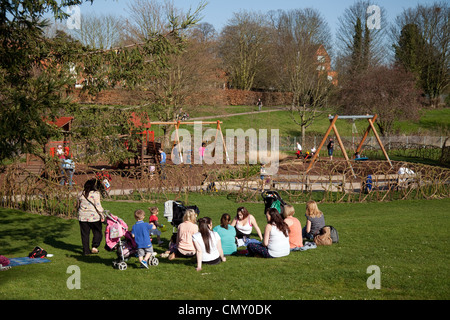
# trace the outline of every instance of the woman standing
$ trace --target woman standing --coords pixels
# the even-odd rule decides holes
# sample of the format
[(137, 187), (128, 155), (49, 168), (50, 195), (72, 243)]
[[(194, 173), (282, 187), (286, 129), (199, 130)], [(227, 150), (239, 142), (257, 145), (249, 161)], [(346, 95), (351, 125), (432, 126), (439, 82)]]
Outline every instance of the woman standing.
[(199, 232), (194, 234), (192, 237), (196, 251), (197, 262), (197, 266), (196, 270), (198, 271), (202, 270), (202, 263), (206, 264), (215, 265), (221, 263), (221, 261), (226, 261), (222, 248), (221, 243), (221, 239), (218, 233), (212, 230), (212, 220), (208, 217), (202, 217), (198, 222)]
[(286, 256), (290, 254), (289, 235), (289, 228), (279, 213), (277, 209), (273, 208), (269, 208), (266, 213), (267, 223), (264, 234), (264, 239), (262, 244), (254, 243), (249, 243), (247, 247), (250, 255), (258, 255), (267, 258), (276, 258)]
[[(88, 255), (92, 253), (98, 253), (98, 247), (99, 247), (103, 237), (102, 228), (102, 222), (104, 221), (103, 210), (100, 200), (100, 193), (97, 189), (97, 179), (90, 179), (85, 183), (83, 192), (79, 198), (78, 217), (80, 228), (83, 251), (83, 255)], [(93, 234), (92, 245), (92, 250), (89, 245), (90, 238), (90, 230)]]
[(255, 218), (250, 214), (247, 209), (243, 207), (239, 207), (237, 210), (237, 214), (231, 223), (231, 227), (232, 226), (236, 228), (236, 237), (238, 240), (238, 246), (242, 245), (246, 245), (252, 242), (260, 242), (250, 238), (254, 226), (261, 241), (263, 238), (259, 227), (257, 223)]

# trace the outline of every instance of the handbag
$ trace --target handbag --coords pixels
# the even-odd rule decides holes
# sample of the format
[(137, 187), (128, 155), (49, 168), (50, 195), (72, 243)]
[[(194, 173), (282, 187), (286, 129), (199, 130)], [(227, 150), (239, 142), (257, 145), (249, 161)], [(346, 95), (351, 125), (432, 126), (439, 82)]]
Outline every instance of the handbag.
[(314, 236), (314, 241), (317, 246), (324, 245), (332, 245), (332, 240), (330, 234), (330, 228), (328, 227), (323, 227), (318, 234)]

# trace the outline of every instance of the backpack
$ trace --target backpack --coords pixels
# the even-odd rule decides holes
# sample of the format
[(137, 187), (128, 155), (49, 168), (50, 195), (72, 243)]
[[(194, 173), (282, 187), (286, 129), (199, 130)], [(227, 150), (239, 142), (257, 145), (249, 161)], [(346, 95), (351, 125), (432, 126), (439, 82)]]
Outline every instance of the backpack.
[(9, 265), (10, 263), (9, 259), (2, 255), (0, 255), (0, 267), (5, 267)]
[(43, 249), (40, 247), (36, 246), (33, 250), (33, 251), (29, 253), (28, 257), (31, 258), (43, 258), (47, 256), (47, 252)]
[(332, 243), (338, 243), (339, 241), (339, 236), (337, 231), (333, 226), (329, 225), (327, 226), (325, 226), (330, 228), (330, 236), (332, 240)]

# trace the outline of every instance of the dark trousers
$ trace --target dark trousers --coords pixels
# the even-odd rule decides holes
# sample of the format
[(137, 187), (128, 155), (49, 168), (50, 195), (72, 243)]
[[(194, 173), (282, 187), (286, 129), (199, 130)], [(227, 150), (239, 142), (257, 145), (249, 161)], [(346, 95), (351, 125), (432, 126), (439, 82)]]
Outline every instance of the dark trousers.
[(103, 237), (102, 230), (102, 223), (101, 221), (93, 222), (85, 222), (79, 221), (81, 234), (81, 238), (83, 250), (83, 254), (86, 255), (91, 253), (89, 242), (90, 242), (90, 232), (92, 229), (93, 236), (92, 243), (92, 247), (98, 248), (99, 247)]

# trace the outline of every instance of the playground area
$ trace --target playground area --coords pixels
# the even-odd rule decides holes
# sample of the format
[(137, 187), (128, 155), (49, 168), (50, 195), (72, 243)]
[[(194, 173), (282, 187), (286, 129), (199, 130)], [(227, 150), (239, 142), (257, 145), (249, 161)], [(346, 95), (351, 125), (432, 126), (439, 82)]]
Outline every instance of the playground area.
[[(296, 157), (293, 148), (289, 146), (289, 152), (280, 152), (275, 172), (261, 175), (261, 163), (249, 163), (247, 150), (245, 163), (238, 164), (237, 154), (223, 154), (224, 158), (234, 159), (234, 164), (194, 161), (197, 150), (177, 148), (181, 145), (178, 129), (184, 124), (180, 121), (174, 122), (174, 141), (166, 148), (167, 160), (162, 171), (158, 149), (164, 145), (156, 139), (153, 129), (158, 123), (143, 122), (134, 117), (133, 123), (137, 133), (134, 145), (128, 144), (132, 157), (118, 165), (112, 165), (104, 159), (98, 159), (92, 162), (81, 161), (84, 149), (70, 143), (70, 135), (65, 136), (67, 151), (76, 159), (76, 168), (73, 173), (71, 186), (61, 182), (63, 177), (56, 157), (46, 163), (35, 157), (27, 157), (27, 161), (5, 166), (0, 176), (0, 193), (5, 207), (20, 208), (34, 212), (71, 217), (76, 216), (76, 199), (88, 179), (107, 174), (109, 187), (104, 197), (113, 200), (138, 201), (160, 201), (172, 199), (182, 199), (187, 202), (191, 193), (224, 194), (238, 202), (247, 201), (260, 202), (262, 191), (275, 190), (281, 193), (292, 203), (303, 203), (311, 199), (322, 202), (357, 202), (444, 198), (449, 196), (450, 171), (446, 167), (390, 159), (388, 150), (384, 146), (373, 125), (376, 116), (362, 116), (361, 121), (368, 121), (369, 125), (358, 141), (346, 142), (340, 134), (338, 118), (346, 119), (346, 116), (329, 116), (329, 127), (317, 142), (318, 149), (314, 155)], [(213, 142), (208, 142), (210, 149), (214, 149), (217, 141), (225, 142), (222, 131), (222, 121), (210, 121), (213, 126)], [(332, 160), (324, 146), (329, 140), (331, 131), (336, 140)], [(351, 155), (355, 150), (362, 151), (366, 159), (354, 159)], [(377, 141), (368, 143), (368, 132), (372, 132)], [(172, 160), (184, 158), (183, 162)], [(421, 152), (428, 150), (420, 147)], [(51, 156), (51, 147), (47, 150)], [(195, 122), (185, 123), (190, 126)]]

